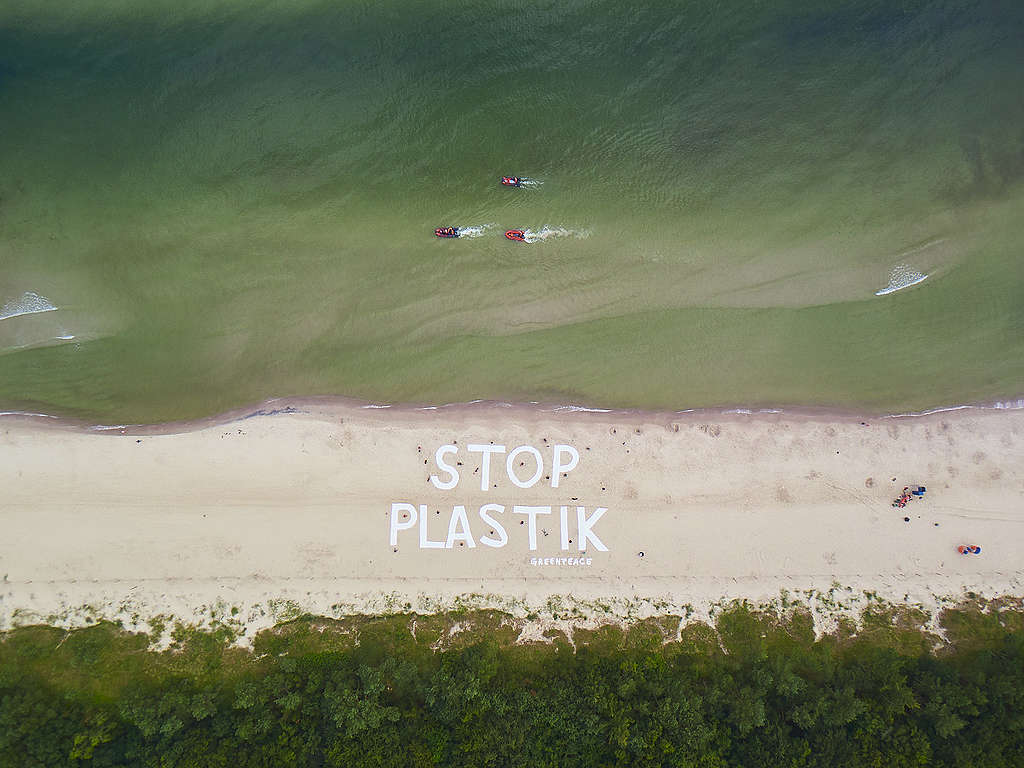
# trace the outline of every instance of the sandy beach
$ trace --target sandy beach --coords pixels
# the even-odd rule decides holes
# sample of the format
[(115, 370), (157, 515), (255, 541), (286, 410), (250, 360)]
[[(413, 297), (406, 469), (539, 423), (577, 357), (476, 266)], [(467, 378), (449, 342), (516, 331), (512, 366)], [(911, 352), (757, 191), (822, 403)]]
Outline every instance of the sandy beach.
[[(774, 413), (643, 414), (570, 412), (487, 404), (430, 410), (276, 401), (222, 422), (143, 428), (93, 428), (19, 416), (0, 419), (0, 575), (0, 628), (43, 621), (73, 626), (105, 617), (139, 629), (158, 614), (201, 625), (223, 620), (246, 634), (301, 612), (329, 615), (398, 610), (430, 611), (457, 605), (493, 606), (550, 620), (596, 621), (662, 613), (703, 616), (729, 599), (773, 600), (784, 593), (815, 605), (820, 614), (860, 607), (870, 596), (931, 607), (972, 592), (982, 595), (1021, 594), (1024, 570), (1024, 411), (959, 410), (923, 416), (878, 418)], [(903, 488), (920, 484), (928, 491), (901, 510), (890, 506)], [(958, 555), (961, 543), (982, 546), (981, 555)]]

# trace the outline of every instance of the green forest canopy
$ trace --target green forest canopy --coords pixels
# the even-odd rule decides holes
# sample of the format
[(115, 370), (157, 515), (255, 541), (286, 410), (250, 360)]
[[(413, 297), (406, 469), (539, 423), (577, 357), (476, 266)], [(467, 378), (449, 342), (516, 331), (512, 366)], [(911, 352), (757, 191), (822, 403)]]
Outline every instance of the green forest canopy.
[(947, 609), (941, 616), (941, 636), (925, 630), (922, 614), (882, 606), (865, 612), (859, 626), (843, 621), (835, 633), (815, 639), (810, 615), (799, 609), (781, 617), (738, 605), (720, 615), (714, 627), (694, 622), (677, 633), (679, 617), (646, 620), (628, 627), (575, 632), (572, 639), (550, 632), (550, 643), (516, 644), (517, 624), (497, 612), (427, 616), (400, 615), (339, 621), (306, 617), (259, 634), (251, 651), (232, 647), (226, 631), (178, 630), (172, 651), (148, 651), (151, 638), (106, 624), (70, 632), (50, 627), (28, 627), (6, 633), (0, 643), (0, 766), (602, 766), (887, 766), (1024, 766), (1024, 613), (1018, 600)]

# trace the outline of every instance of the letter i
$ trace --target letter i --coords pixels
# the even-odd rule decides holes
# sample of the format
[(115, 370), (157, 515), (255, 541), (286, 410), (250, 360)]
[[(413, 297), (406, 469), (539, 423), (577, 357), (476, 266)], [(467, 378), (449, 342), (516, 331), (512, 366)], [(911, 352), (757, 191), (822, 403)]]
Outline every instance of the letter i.
[(568, 506), (560, 506), (560, 519), (561, 547), (562, 551), (568, 551), (569, 547), (568, 516)]

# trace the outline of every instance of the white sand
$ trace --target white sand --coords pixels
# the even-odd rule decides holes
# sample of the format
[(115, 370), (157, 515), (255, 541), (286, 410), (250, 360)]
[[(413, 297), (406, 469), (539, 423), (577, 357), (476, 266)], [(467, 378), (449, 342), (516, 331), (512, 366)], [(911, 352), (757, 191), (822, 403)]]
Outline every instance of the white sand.
[[(424, 411), (305, 405), (302, 413), (259, 416), (172, 434), (104, 432), (10, 417), (0, 420), (0, 628), (42, 621), (72, 626), (107, 617), (138, 628), (158, 614), (192, 623), (229, 622), (247, 634), (301, 611), (325, 615), (477, 605), (587, 621), (661, 613), (706, 614), (727, 599), (771, 600), (784, 591), (815, 604), (820, 614), (864, 604), (866, 590), (886, 599), (931, 607), (973, 591), (981, 595), (1024, 594), (1024, 412), (959, 411), (912, 418), (854, 419), (777, 415), (558, 413), (490, 406)], [(419, 549), (417, 529), (400, 532), (397, 552), (388, 544), (390, 504), (396, 500), (429, 505), (429, 538), (444, 540), (453, 504), (465, 504), (475, 539), (489, 533), (476, 511), (485, 502), (504, 504), (509, 543), (503, 548)], [(466, 443), (533, 444), (550, 463), (550, 444), (567, 443), (579, 449), (581, 462), (555, 490), (544, 480), (528, 490), (510, 484), (502, 461), (494, 461), (490, 490), (479, 490), (479, 454), (466, 454)], [(531, 566), (531, 557), (578, 557), (575, 505), (609, 510), (593, 529), (610, 551), (589, 551), (590, 566)], [(442, 492), (429, 483), (437, 445), (458, 441), (462, 478), (456, 489)], [(528, 550), (525, 517), (512, 512), (512, 505), (554, 505), (551, 517), (538, 519), (538, 551)], [(926, 485), (926, 497), (898, 511), (890, 503), (905, 485)], [(570, 505), (572, 551), (560, 552), (558, 506)], [(961, 556), (957, 544), (981, 544), (981, 556)]]

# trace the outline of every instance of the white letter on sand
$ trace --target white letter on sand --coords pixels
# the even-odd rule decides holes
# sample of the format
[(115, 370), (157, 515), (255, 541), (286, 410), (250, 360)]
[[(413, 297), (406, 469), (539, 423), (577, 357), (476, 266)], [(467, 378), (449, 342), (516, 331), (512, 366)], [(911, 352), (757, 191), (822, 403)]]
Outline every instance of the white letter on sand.
[(485, 545), (490, 547), (499, 548), (503, 547), (507, 544), (508, 538), (507, 533), (503, 526), (487, 513), (492, 512), (503, 513), (506, 508), (502, 505), (490, 503), (480, 507), (479, 512), (480, 517), (483, 522), (498, 532), (498, 539), (493, 539), (488, 536), (482, 536), (480, 542)]
[(430, 480), (437, 489), (444, 490), (449, 490), (455, 488), (459, 481), (459, 475), (457, 470), (445, 462), (444, 456), (449, 453), (455, 454), (458, 450), (457, 446), (453, 445), (440, 445), (435, 454), (435, 460), (439, 469), (448, 473), (451, 479), (442, 482), (437, 475), (430, 475)]
[[(574, 447), (563, 444), (556, 444), (553, 448), (553, 463), (551, 477), (551, 487), (556, 489), (559, 485), (559, 480), (562, 472), (567, 473), (575, 468), (578, 464), (580, 456)], [(561, 462), (561, 453), (568, 453), (570, 460), (568, 464), (564, 465)]]
[[(522, 445), (512, 450), (509, 454), (506, 461), (506, 470), (510, 480), (517, 486), (521, 488), (529, 488), (536, 484), (543, 472), (543, 460), (539, 451), (531, 446), (527, 445)], [(537, 468), (535, 474), (526, 482), (520, 481), (514, 471), (514, 461), (520, 454), (525, 452), (532, 454), (537, 464)]]
[[(477, 546), (470, 531), (465, 505), (455, 505), (453, 509), (452, 515), (450, 519), (447, 539), (445, 545), (446, 548), (453, 548), (455, 540), (464, 540), (469, 548)], [(458, 523), (461, 528), (461, 532), (455, 531)]]
[(597, 508), (590, 518), (586, 517), (586, 508), (581, 506), (577, 506), (578, 528), (578, 550), (581, 552), (586, 551), (588, 538), (598, 551), (607, 551), (609, 550), (591, 530), (592, 527), (603, 515), (608, 509), (601, 507)]
[(532, 551), (537, 549), (537, 539), (536, 516), (539, 514), (551, 514), (551, 506), (525, 506), (515, 505), (513, 508), (514, 513), (529, 515), (528, 526), (529, 548)]
[(428, 518), (426, 505), (420, 505), (419, 536), (419, 546), (421, 549), (440, 548), (444, 548), (446, 543), (439, 541), (432, 541), (428, 539), (427, 534), (426, 522)]
[(568, 525), (568, 506), (560, 506), (560, 517), (561, 549), (566, 552), (569, 548)]
[(483, 454), (481, 464), (481, 490), (485, 491), (489, 489), (490, 485), (490, 458), (492, 453), (504, 453), (506, 449), (504, 445), (495, 445), (469, 444), (466, 449), (470, 452), (478, 452)]
[[(390, 546), (397, 546), (397, 534), (399, 530), (405, 530), (415, 526), (417, 519), (417, 511), (414, 505), (407, 503), (398, 503), (396, 502), (391, 504), (390, 525)], [(399, 512), (407, 512), (410, 519), (404, 523), (399, 520)]]

